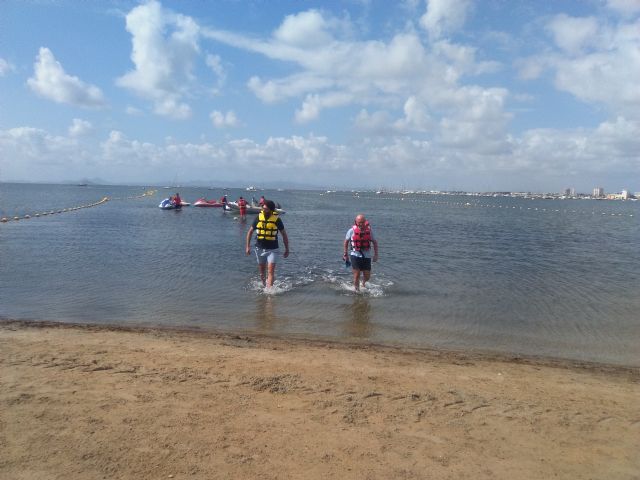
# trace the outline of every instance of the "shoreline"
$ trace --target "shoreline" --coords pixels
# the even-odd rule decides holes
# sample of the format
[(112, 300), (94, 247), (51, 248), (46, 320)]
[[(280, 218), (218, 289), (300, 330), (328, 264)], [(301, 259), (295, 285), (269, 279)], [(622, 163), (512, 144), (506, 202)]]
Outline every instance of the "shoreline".
[(0, 320), (0, 477), (15, 480), (133, 478), (139, 479), (178, 478), (202, 479), (247, 478), (283, 479), (368, 478), (585, 479), (601, 478), (634, 479), (640, 475), (637, 446), (640, 442), (640, 369), (591, 363), (465, 353), (251, 334), (177, 329)]
[(389, 351), (410, 354), (422, 354), (427, 358), (455, 360), (479, 360), (561, 368), (568, 368), (634, 375), (640, 380), (640, 365), (593, 361), (542, 355), (531, 355), (479, 349), (468, 350), (462, 349), (449, 349), (434, 347), (409, 346), (390, 343), (375, 343), (367, 341), (357, 341), (332, 337), (315, 336), (304, 334), (275, 334), (246, 330), (219, 330), (211, 328), (159, 325), (129, 325), (102, 323), (64, 322), (59, 321), (14, 319), (0, 317), (0, 328), (13, 325), (22, 328), (42, 329), (47, 328), (66, 328), (90, 331), (104, 331), (142, 333), (162, 332), (175, 335), (197, 336), (199, 338), (224, 339), (246, 339), (283, 342), (284, 343), (325, 347)]

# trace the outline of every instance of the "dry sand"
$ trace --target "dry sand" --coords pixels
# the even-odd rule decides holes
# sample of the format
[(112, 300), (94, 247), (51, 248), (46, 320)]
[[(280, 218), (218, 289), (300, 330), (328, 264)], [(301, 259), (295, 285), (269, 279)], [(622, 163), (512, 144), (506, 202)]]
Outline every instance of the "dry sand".
[(252, 336), (2, 322), (0, 326), (0, 479), (305, 479), (640, 479), (640, 369), (540, 360), (530, 360)]

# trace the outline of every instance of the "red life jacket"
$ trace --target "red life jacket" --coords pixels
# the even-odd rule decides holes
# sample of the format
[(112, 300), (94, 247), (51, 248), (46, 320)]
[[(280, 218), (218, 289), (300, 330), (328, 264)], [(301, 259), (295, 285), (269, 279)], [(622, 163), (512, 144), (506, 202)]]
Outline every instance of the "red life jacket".
[(352, 228), (353, 229), (353, 233), (351, 237), (351, 244), (353, 250), (362, 252), (363, 251), (370, 250), (371, 240), (371, 230), (369, 222), (365, 220), (365, 224), (364, 228), (360, 228), (358, 225), (354, 224)]
[(237, 202), (238, 206), (241, 207), (246, 207), (247, 205), (247, 203), (245, 199), (239, 199)]

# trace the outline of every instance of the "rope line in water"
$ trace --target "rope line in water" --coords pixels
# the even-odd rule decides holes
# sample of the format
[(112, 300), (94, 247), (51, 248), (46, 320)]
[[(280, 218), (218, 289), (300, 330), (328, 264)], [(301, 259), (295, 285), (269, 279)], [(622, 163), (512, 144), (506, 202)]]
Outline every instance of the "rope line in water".
[(22, 216), (4, 217), (0, 218), (0, 223), (6, 223), (12, 221), (17, 221), (25, 219), (37, 218), (56, 214), (69, 212), (78, 210), (80, 209), (94, 207), (105, 203), (108, 201), (115, 201), (122, 200), (137, 199), (155, 195), (158, 190), (148, 190), (139, 195), (123, 197), (113, 197), (111, 198), (106, 196), (96, 202), (79, 206), (54, 210), (31, 214), (26, 214)]
[(617, 213), (609, 212), (598, 212), (594, 210), (590, 212), (574, 210), (536, 207), (531, 207), (499, 205), (465, 202), (453, 202), (417, 199), (413, 199), (406, 197), (366, 197), (354, 196), (354, 198), (366, 200), (382, 200), (386, 201), (390, 200), (408, 202), (427, 204), (442, 205), (469, 208), (494, 208), (508, 210), (514, 209), (524, 211), (535, 211), (549, 213), (571, 213), (587, 215), (615, 216), (622, 217), (633, 217), (634, 214)]
[(80, 209), (94, 207), (100, 205), (109, 201), (109, 197), (103, 197), (102, 199), (96, 202), (90, 204), (67, 208), (56, 210), (47, 211), (39, 213), (35, 213), (32, 215), (26, 214), (23, 216), (3, 217), (0, 219), (0, 223), (6, 223), (10, 221), (18, 221), (22, 219), (26, 219), (42, 217), (56, 214), (69, 212), (78, 210)]

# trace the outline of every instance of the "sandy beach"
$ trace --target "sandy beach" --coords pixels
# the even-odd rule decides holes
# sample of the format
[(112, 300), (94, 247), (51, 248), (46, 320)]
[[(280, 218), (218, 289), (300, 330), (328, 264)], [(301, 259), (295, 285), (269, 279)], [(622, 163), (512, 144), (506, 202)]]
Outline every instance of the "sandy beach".
[(314, 340), (147, 329), (132, 329), (4, 321), (0, 323), (0, 478), (9, 480), (68, 479), (225, 479), (248, 478), (273, 479), (472, 479), (640, 479), (640, 369), (559, 361), (332, 343)]

